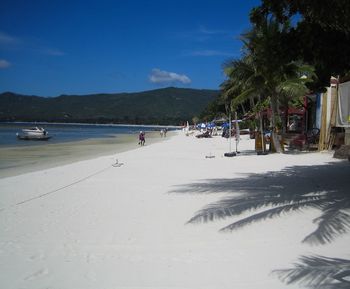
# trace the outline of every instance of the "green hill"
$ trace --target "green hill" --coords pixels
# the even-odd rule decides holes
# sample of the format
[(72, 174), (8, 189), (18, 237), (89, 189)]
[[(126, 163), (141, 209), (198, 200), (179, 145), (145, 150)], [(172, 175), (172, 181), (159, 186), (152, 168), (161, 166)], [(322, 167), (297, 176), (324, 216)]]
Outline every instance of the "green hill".
[(9, 92), (0, 94), (0, 121), (37, 121), (62, 122), (116, 123), (139, 124), (178, 124), (190, 119), (194, 116), (199, 114), (218, 93), (216, 90), (204, 90), (180, 88), (169, 87), (167, 88), (135, 93), (102, 94), (82, 95), (63, 95), (56, 97), (44, 97), (21, 95)]

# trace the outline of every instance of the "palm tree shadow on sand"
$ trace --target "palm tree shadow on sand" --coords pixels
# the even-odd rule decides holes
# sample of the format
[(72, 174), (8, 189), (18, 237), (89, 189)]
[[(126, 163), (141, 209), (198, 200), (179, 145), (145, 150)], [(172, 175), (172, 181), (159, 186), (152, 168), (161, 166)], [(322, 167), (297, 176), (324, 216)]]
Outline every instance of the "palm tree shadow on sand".
[[(320, 210), (320, 215), (312, 221), (317, 225), (316, 229), (305, 237), (301, 242), (320, 245), (332, 242), (335, 238), (348, 232), (350, 228), (350, 164), (346, 162), (335, 162), (324, 165), (288, 167), (280, 171), (257, 174), (248, 174), (241, 178), (225, 179), (211, 179), (201, 182), (183, 185), (172, 191), (172, 193), (220, 193), (225, 192), (229, 196), (208, 205), (196, 213), (187, 223), (195, 223), (206, 222), (233, 217), (238, 217), (244, 213), (249, 215), (238, 220), (221, 229), (221, 231), (233, 231), (253, 223), (280, 216), (286, 213), (314, 208)], [(350, 260), (331, 258), (320, 256), (302, 256), (294, 268), (274, 271), (283, 281), (289, 284), (298, 282), (311, 288), (350, 288)]]

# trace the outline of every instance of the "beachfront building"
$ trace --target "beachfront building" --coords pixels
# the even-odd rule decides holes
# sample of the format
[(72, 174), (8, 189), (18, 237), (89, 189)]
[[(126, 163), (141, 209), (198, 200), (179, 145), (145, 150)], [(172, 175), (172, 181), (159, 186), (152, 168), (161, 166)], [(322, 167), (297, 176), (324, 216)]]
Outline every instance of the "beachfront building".
[(319, 151), (336, 149), (345, 144), (350, 145), (350, 81), (342, 82), (336, 78), (332, 77), (330, 81), (330, 85), (324, 93), (320, 93), (310, 94), (304, 97), (304, 103), (303, 107), (297, 109), (293, 108), (288, 110), (287, 119), (287, 135), (289, 135), (290, 142), (294, 147), (302, 149), (318, 149)]
[(316, 127), (320, 129), (319, 145), (318, 150), (328, 150), (339, 147), (344, 144), (350, 145), (350, 81), (341, 83), (338, 79), (332, 77), (330, 83), (330, 87), (328, 87), (326, 92), (318, 95), (316, 103)]
[[(330, 81), (330, 85), (324, 93), (315, 93), (304, 96), (302, 105), (298, 107), (291, 107), (281, 108), (281, 115), (282, 121), (285, 121), (285, 128), (282, 132), (284, 141), (289, 147), (302, 150), (307, 149), (307, 150), (314, 149), (319, 151), (337, 149), (345, 144), (350, 146), (350, 81), (342, 82), (332, 76)], [(264, 128), (268, 127), (269, 120), (271, 117), (271, 111), (268, 109), (262, 112)]]

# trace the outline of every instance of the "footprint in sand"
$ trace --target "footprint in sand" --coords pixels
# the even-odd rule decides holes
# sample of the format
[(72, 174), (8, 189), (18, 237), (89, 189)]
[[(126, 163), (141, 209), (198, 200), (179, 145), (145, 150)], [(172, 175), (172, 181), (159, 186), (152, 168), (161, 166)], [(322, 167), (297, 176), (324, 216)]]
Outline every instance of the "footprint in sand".
[(24, 278), (25, 281), (35, 280), (36, 279), (44, 276), (48, 274), (49, 272), (47, 268), (43, 268), (45, 269), (41, 269), (35, 272)]
[(28, 260), (31, 261), (44, 260), (45, 258), (45, 254), (43, 253), (39, 253), (37, 254), (31, 255)]
[(91, 271), (90, 271), (88, 272), (87, 272), (84, 274), (86, 279), (90, 281), (97, 281), (97, 277), (95, 272)]

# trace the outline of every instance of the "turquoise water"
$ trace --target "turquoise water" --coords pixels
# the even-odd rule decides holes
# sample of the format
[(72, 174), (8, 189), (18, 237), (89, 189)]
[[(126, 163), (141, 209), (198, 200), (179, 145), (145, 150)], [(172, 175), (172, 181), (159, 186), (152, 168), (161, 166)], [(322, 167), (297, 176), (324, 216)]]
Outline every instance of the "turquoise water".
[[(89, 139), (108, 138), (115, 138), (119, 135), (134, 134), (138, 134), (140, 130), (148, 132), (153, 131), (158, 131), (164, 127), (156, 126), (142, 126), (120, 125), (104, 125), (82, 124), (49, 124), (45, 123), (41, 124), (25, 123), (0, 123), (0, 147), (27, 146), (53, 144), (67, 142), (81, 141)], [(36, 126), (42, 127), (53, 137), (48, 141), (28, 141), (18, 140), (15, 133), (21, 133), (23, 128)]]
[[(86, 125), (64, 124), (42, 124), (13, 123), (9, 124), (0, 124), (0, 178), (6, 177), (62, 165), (76, 161), (92, 158), (104, 155), (116, 154), (127, 150), (138, 149), (138, 134), (141, 130), (146, 132), (146, 145), (150, 145), (155, 142), (163, 140), (158, 132), (163, 127), (153, 126), (130, 126), (108, 125)], [(49, 141), (39, 141), (17, 140), (16, 133), (20, 133), (23, 128), (32, 126), (40, 126), (45, 128), (52, 137)]]

